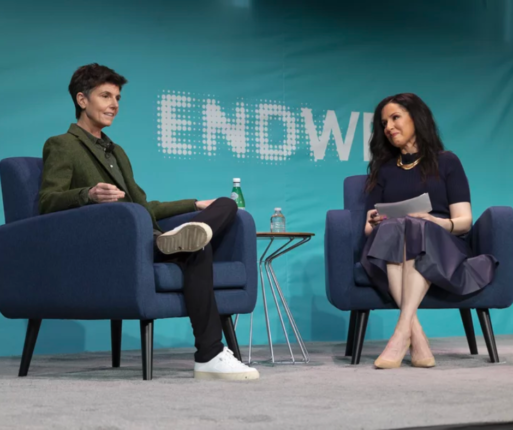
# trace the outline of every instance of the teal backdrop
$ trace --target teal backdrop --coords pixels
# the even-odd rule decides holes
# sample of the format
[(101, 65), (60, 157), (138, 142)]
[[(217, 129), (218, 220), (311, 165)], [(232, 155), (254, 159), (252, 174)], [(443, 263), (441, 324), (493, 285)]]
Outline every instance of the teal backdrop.
[[(40, 156), (46, 138), (65, 132), (74, 119), (74, 109), (66, 87), (75, 68), (93, 61), (110, 66), (130, 80), (122, 92), (120, 113), (107, 134), (125, 149), (131, 159), (139, 183), (151, 199), (170, 200), (185, 198), (206, 199), (230, 195), (233, 177), (240, 177), (248, 211), (254, 216), (259, 231), (269, 230), (269, 219), (276, 206), (283, 208), (289, 231), (315, 232), (314, 240), (276, 263), (277, 274), (306, 341), (344, 341), (349, 317), (331, 306), (326, 298), (323, 251), (325, 212), (343, 207), (343, 178), (367, 171), (366, 149), (372, 112), (382, 97), (401, 92), (414, 92), (424, 99), (434, 112), (446, 146), (461, 158), (471, 185), (474, 218), (491, 205), (513, 205), (511, 131), (513, 120), (513, 2), (502, 0), (357, 1), (299, 0), (202, 0), (90, 1), (83, 3), (55, 0), (47, 2), (21, 0), (0, 5), (0, 158), (19, 156)], [(109, 322), (44, 321), (35, 353), (48, 353), (105, 350), (110, 349)], [(155, 332), (155, 347), (192, 346), (192, 333), (188, 319), (157, 321)], [(420, 317), (429, 336), (464, 336), (458, 311), (422, 311)], [(21, 354), (26, 321), (0, 319), (0, 356)], [(382, 339), (391, 335), (398, 312), (372, 312), (368, 332), (368, 339)], [(496, 334), (513, 333), (513, 309), (492, 312)], [(124, 324), (123, 348), (140, 348), (138, 323)], [(267, 342), (260, 298), (255, 313), (255, 343)], [(241, 344), (248, 344), (249, 316), (242, 316), (237, 330)], [(275, 340), (284, 342), (276, 312), (270, 312)]]

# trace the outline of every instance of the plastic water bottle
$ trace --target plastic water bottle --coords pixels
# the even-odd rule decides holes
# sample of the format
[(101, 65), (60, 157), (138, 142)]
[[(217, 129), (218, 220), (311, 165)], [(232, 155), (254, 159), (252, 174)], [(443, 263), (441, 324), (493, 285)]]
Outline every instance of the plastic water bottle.
[(281, 211), (281, 208), (275, 208), (275, 211), (271, 218), (271, 232), (276, 233), (281, 233), (286, 232), (286, 221), (284, 216)]
[(240, 178), (233, 178), (233, 186), (232, 190), (231, 197), (236, 203), (239, 209), (245, 210), (245, 202), (244, 198), (240, 184), (241, 180)]

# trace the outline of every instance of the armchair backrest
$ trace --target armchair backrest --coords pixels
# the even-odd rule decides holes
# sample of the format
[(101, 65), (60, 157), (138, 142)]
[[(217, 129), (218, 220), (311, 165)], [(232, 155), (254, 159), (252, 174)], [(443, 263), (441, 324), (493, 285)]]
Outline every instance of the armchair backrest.
[(344, 209), (351, 211), (351, 216), (353, 232), (353, 246), (355, 261), (358, 261), (361, 255), (365, 241), (365, 236), (364, 231), (366, 216), (365, 205), (366, 201), (365, 186), (367, 175), (359, 175), (348, 177), (344, 180)]
[(0, 161), (0, 175), (3, 198), (3, 204), (6, 223), (17, 221), (36, 216), (39, 214), (38, 206), (43, 164), (42, 159), (33, 157), (14, 157), (4, 159)]

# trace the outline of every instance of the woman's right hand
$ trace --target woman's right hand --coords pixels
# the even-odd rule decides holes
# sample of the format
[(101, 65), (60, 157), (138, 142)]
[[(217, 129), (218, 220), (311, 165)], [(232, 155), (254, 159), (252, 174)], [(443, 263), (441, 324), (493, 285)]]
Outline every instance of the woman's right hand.
[(105, 183), (99, 183), (93, 187), (89, 190), (88, 195), (90, 200), (96, 203), (107, 203), (116, 202), (120, 199), (125, 198), (125, 193), (119, 189), (114, 185)]
[(374, 209), (373, 210), (369, 210), (367, 214), (367, 220), (365, 228), (365, 232), (366, 236), (369, 236), (375, 227), (377, 227), (382, 221), (386, 219), (386, 216), (383, 216), (379, 215), (378, 211)]
[(369, 223), (373, 228), (378, 226), (383, 220), (388, 219), (386, 218), (388, 217), (379, 215), (378, 211), (376, 210), (371, 210), (370, 212), (369, 210), (368, 221)]

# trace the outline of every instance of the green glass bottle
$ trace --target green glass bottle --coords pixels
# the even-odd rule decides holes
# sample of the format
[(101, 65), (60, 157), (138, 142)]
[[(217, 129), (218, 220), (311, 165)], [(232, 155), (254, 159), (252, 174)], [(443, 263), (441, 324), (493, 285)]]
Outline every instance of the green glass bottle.
[(240, 184), (241, 181), (240, 178), (234, 178), (233, 181), (233, 186), (232, 190), (231, 197), (236, 203), (239, 209), (245, 210), (245, 202), (244, 198)]

